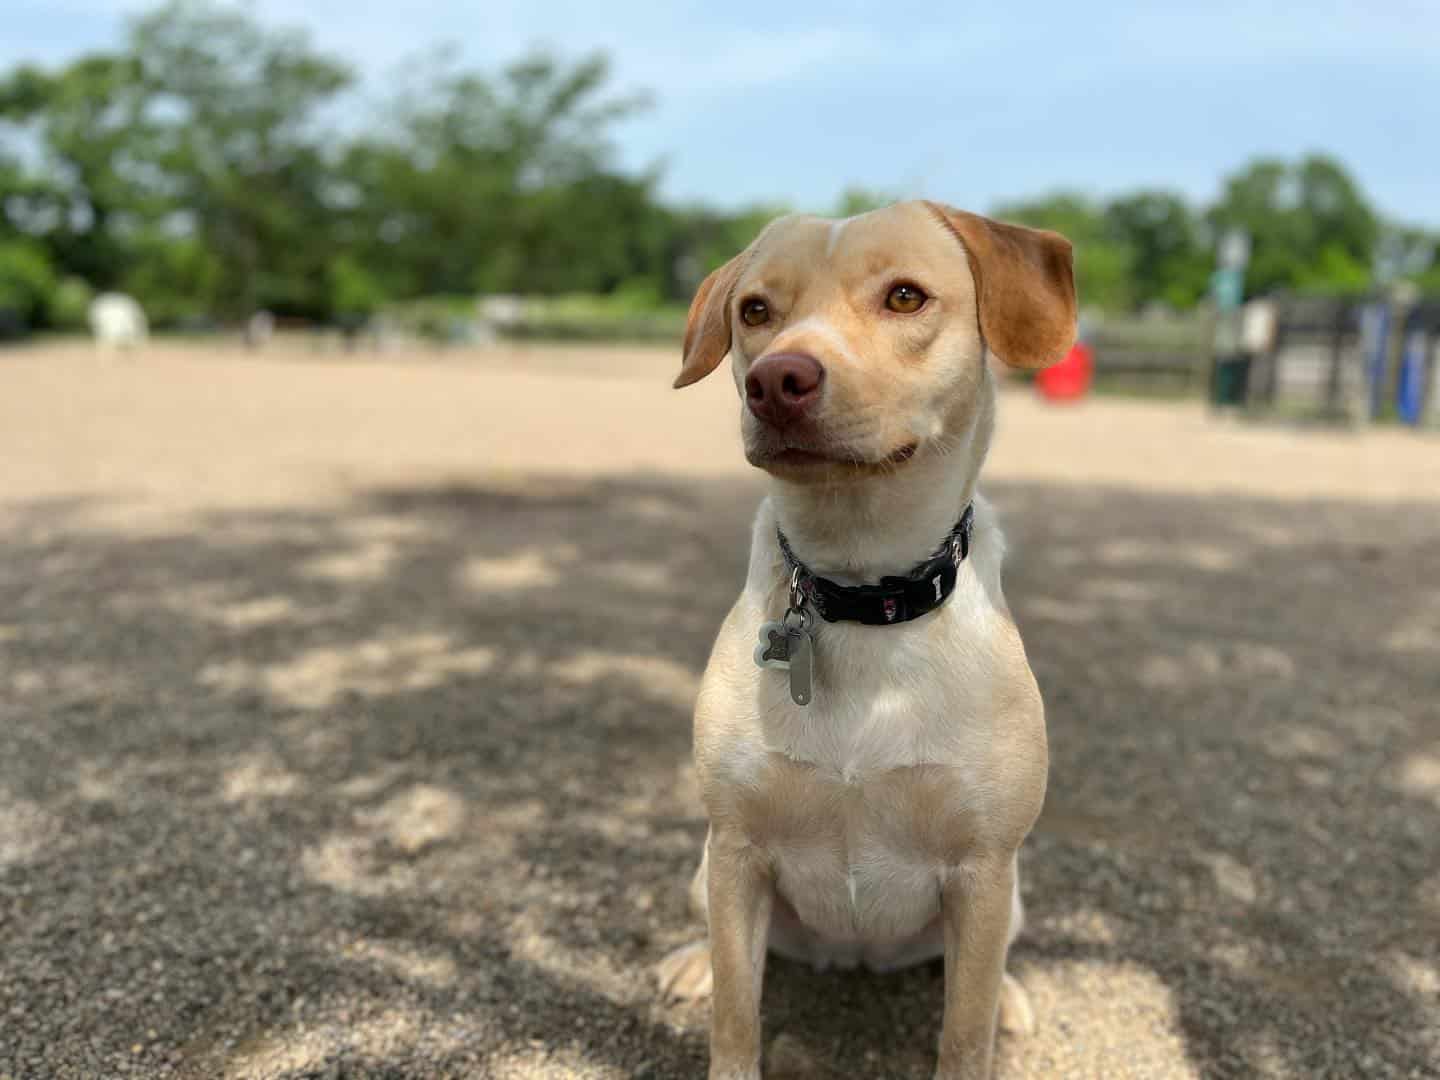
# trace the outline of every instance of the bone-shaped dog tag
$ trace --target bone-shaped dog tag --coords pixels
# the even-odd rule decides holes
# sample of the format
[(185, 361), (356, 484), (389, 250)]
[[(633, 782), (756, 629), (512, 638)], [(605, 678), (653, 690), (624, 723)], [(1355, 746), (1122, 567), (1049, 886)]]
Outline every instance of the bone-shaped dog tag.
[(763, 624), (759, 632), (759, 643), (754, 651), (754, 661), (760, 668), (775, 668), (784, 670), (789, 668), (790, 652), (790, 640), (784, 622), (774, 621)]
[(755, 663), (762, 668), (774, 668), (788, 671), (790, 693), (793, 701), (799, 705), (809, 705), (813, 690), (813, 656), (812, 639), (807, 629), (808, 617), (802, 610), (790, 609), (782, 621), (767, 622), (760, 627), (759, 642), (753, 653)]

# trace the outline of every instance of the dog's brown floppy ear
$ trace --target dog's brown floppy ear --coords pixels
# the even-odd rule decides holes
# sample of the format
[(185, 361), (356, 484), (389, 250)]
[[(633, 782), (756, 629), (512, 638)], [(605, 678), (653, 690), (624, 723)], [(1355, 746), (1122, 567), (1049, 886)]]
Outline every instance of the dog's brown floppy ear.
[(683, 347), (682, 369), (673, 384), (675, 388), (681, 388), (698, 381), (716, 368), (728, 353), (731, 342), (729, 307), (735, 284), (745, 256), (741, 253), (708, 275), (700, 285), (690, 305)]
[(1063, 358), (1075, 340), (1077, 307), (1070, 242), (1057, 233), (996, 222), (984, 217), (936, 204), (928, 205), (960, 240), (968, 258), (975, 283), (980, 330), (987, 346), (1011, 367), (1036, 371)]

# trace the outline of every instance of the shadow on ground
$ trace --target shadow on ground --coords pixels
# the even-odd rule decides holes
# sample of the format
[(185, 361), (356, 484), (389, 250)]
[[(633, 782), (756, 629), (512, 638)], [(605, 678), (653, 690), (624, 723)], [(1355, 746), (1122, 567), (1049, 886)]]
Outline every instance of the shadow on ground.
[[(687, 764), (690, 702), (714, 630), (740, 582), (754, 486), (641, 478), (587, 482), (545, 480), (361, 493), (337, 511), (220, 513), (165, 532), (95, 525), (92, 504), (70, 501), (11, 507), (0, 533), (0, 1074), (238, 1076), (604, 1075), (693, 1076), (703, 1073), (705, 1010), (656, 1003), (647, 972), (664, 950), (695, 935), (682, 896), (704, 832)], [(1131, 1020), (1165, 1027), (1192, 1069), (1210, 1075), (1419, 1075), (1437, 1059), (1440, 919), (1440, 512), (1433, 508), (1295, 504), (1027, 485), (994, 489), (1014, 547), (1007, 585), (1049, 706), (1053, 777), (1046, 811), (1022, 863), (1031, 924), (1014, 964), (1079, 1057), (1128, 1053), (1124, 1018), (1113, 1048), (1086, 1029), (1086, 998), (1134, 983), (1154, 999)], [(796, 1034), (840, 1075), (928, 1076), (941, 1003), (939, 965), (886, 978), (812, 973), (775, 961), (766, 990), (766, 1029)], [(1007, 1045), (1007, 1075), (1054, 1074), (1059, 1062)]]

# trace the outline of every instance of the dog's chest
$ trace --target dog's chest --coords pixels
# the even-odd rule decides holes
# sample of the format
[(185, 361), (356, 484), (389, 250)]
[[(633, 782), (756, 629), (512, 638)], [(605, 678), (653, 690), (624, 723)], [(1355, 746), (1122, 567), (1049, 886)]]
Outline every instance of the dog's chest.
[(846, 781), (832, 772), (773, 755), (756, 800), (754, 820), (761, 824), (758, 839), (775, 871), (776, 888), (806, 926), (829, 939), (889, 942), (915, 934), (938, 913), (941, 888), (950, 869), (963, 860), (973, 829), (962, 770), (940, 766), (905, 767)]
[(780, 673), (760, 672), (759, 698), (766, 747), (852, 783), (895, 769), (932, 765), (964, 768), (982, 746), (993, 667), (982, 648), (958, 646), (952, 620), (943, 612), (936, 618), (884, 629), (837, 624), (821, 625), (814, 636), (814, 700), (804, 708), (790, 702), (787, 681)]
[(792, 705), (782, 672), (759, 672), (758, 702), (765, 737), (755, 756), (744, 755), (746, 776), (733, 775), (750, 792), (750, 821), (775, 870), (777, 889), (805, 925), (828, 939), (889, 942), (915, 934), (935, 917), (945, 876), (965, 857), (977, 813), (983, 813), (989, 671), (980, 650), (956, 646), (952, 612), (936, 618), (884, 629), (832, 624), (820, 627), (815, 640), (815, 697), (808, 707)]

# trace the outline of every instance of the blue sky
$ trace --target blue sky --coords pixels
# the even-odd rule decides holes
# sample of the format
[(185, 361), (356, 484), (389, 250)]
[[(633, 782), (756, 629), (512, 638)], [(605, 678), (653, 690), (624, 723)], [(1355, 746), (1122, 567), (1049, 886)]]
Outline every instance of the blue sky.
[[(600, 47), (613, 56), (617, 89), (648, 89), (656, 104), (618, 132), (621, 161), (638, 169), (662, 161), (666, 195), (727, 205), (766, 199), (822, 210), (851, 182), (904, 195), (932, 196), (976, 209), (1062, 187), (1099, 194), (1162, 185), (1199, 200), (1213, 196), (1223, 175), (1259, 152), (1289, 156), (1324, 149), (1348, 163), (1383, 214), (1440, 227), (1440, 3), (1435, 0), (1167, 3), (1149, 3), (881, 4), (801, 0), (749, 10), (718, 3), (415, 0), (383, 5), (344, 0), (254, 0), (246, 6), (273, 24), (305, 26), (316, 44), (352, 59), (377, 94), (400, 64), (438, 42), (454, 42), (468, 62), (493, 66), (539, 44), (572, 56)], [(4, 0), (0, 68), (20, 59), (50, 63), (120, 41), (126, 15), (151, 6), (141, 0)]]

